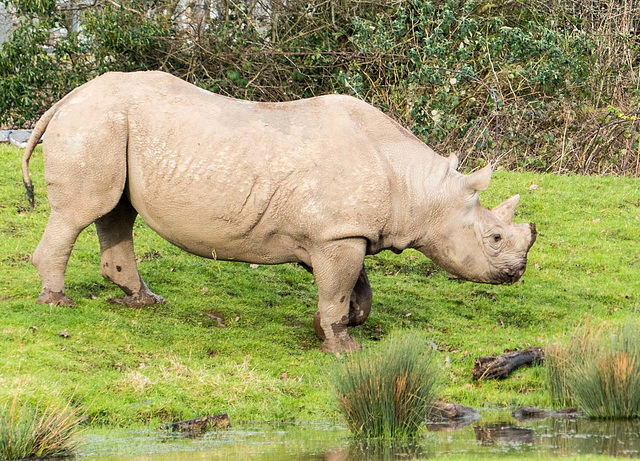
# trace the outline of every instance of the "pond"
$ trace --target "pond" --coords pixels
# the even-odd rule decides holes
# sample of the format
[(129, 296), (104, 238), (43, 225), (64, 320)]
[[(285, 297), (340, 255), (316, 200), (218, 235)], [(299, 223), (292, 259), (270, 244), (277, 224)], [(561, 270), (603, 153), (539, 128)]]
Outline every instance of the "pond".
[(590, 454), (629, 457), (640, 457), (640, 421), (596, 421), (583, 418), (549, 418), (528, 422), (517, 422), (507, 412), (489, 411), (483, 413), (481, 418), (463, 427), (454, 428), (443, 425), (431, 425), (421, 438), (412, 443), (395, 442), (358, 442), (353, 440), (344, 426), (333, 424), (239, 425), (230, 429), (210, 432), (199, 438), (191, 438), (164, 430), (125, 431), (121, 430), (98, 430), (85, 433), (79, 456), (88, 461), (145, 460), (238, 460), (247, 459), (265, 461), (306, 460), (345, 461), (377, 461), (423, 459), (444, 457), (504, 457), (543, 458)]

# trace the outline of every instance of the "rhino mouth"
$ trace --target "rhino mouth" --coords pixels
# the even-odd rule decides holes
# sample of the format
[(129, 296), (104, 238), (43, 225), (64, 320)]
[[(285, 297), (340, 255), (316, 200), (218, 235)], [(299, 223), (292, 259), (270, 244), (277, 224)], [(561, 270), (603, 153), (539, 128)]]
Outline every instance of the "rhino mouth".
[(498, 276), (493, 284), (503, 284), (510, 285), (517, 282), (523, 275), (526, 270), (526, 260), (521, 264), (502, 272)]

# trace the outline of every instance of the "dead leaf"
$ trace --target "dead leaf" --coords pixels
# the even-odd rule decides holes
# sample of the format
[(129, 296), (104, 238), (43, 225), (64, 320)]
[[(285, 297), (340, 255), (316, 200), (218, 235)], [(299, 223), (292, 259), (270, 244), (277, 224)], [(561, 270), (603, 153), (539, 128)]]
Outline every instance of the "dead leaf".
[(538, 189), (538, 185), (537, 184), (533, 184), (527, 189), (531, 190), (535, 190)]

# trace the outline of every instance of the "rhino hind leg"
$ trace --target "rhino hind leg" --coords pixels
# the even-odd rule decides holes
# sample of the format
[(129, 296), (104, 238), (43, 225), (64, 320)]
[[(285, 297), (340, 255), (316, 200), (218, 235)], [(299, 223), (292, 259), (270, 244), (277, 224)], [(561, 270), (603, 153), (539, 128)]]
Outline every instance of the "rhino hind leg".
[(372, 291), (364, 266), (360, 272), (358, 279), (352, 293), (350, 301), (349, 320), (348, 326), (358, 326), (363, 324), (370, 314), (372, 303)]
[[(353, 289), (350, 300), (349, 315), (348, 326), (358, 326), (363, 324), (370, 314), (372, 303), (372, 291), (364, 266), (361, 270), (357, 281)], [(316, 311), (314, 318), (314, 326), (317, 336), (324, 341), (325, 335), (320, 323), (320, 312)]]
[(313, 270), (318, 288), (318, 322), (324, 338), (321, 350), (332, 353), (343, 351), (349, 352), (358, 350), (362, 347), (347, 332), (352, 295), (355, 286), (359, 278), (363, 264), (366, 248), (366, 242), (359, 239), (351, 239), (331, 243), (322, 248), (316, 256), (312, 255)]
[(74, 302), (64, 293), (64, 276), (68, 260), (75, 241), (80, 233), (89, 223), (76, 223), (63, 213), (53, 210), (50, 216), (43, 236), (31, 259), (39, 274), (42, 282), (42, 291), (36, 302), (42, 304), (59, 305), (75, 307)]
[(117, 284), (124, 292), (126, 296), (122, 298), (112, 298), (108, 301), (137, 308), (158, 303), (163, 303), (165, 299), (156, 295), (149, 290), (139, 274), (135, 259), (132, 232), (137, 213), (124, 194), (118, 204), (111, 212), (95, 221), (100, 244), (101, 256), (101, 273), (104, 278)]

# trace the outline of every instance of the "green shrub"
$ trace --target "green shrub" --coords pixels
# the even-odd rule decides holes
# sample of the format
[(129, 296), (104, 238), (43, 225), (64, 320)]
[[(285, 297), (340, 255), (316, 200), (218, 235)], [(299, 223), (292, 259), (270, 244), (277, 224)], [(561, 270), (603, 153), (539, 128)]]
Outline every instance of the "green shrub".
[(391, 337), (377, 348), (351, 355), (335, 366), (332, 377), (340, 408), (346, 420), (347, 426), (355, 436), (365, 438), (413, 437), (417, 434), (439, 394), (440, 370), (435, 363), (435, 352), (418, 333)]
[(0, 460), (7, 461), (35, 458), (69, 457), (74, 453), (79, 423), (83, 420), (80, 410), (69, 405), (48, 407), (43, 412), (39, 411), (38, 405), (32, 406), (26, 403), (18, 410), (17, 393), (12, 402), (0, 407)]
[[(0, 125), (28, 125), (71, 89), (107, 71), (163, 70), (213, 92), (246, 100), (285, 101), (331, 93), (348, 93), (381, 108), (442, 154), (459, 153), (463, 169), (499, 159), (504, 167), (542, 171), (640, 175), (640, 72), (640, 45), (634, 24), (640, 23), (640, 0), (618, 2), (553, 0), (549, 3), (476, 0), (401, 0), (389, 2), (359, 2), (315, 0), (290, 0), (286, 2), (207, 2), (184, 11), (180, 3), (166, 0), (123, 0), (104, 2), (73, 12), (67, 3), (48, 0), (12, 0), (23, 20), (0, 52)], [(77, 14), (83, 29), (74, 32), (72, 15)], [(51, 30), (66, 30), (67, 34), (52, 41)]]
[(550, 394), (555, 404), (565, 405), (573, 402), (589, 416), (595, 418), (611, 419), (640, 417), (640, 332), (637, 323), (631, 322), (615, 329), (593, 328), (588, 321), (573, 334), (571, 344), (564, 349), (557, 347), (551, 348), (551, 361), (546, 356)]

